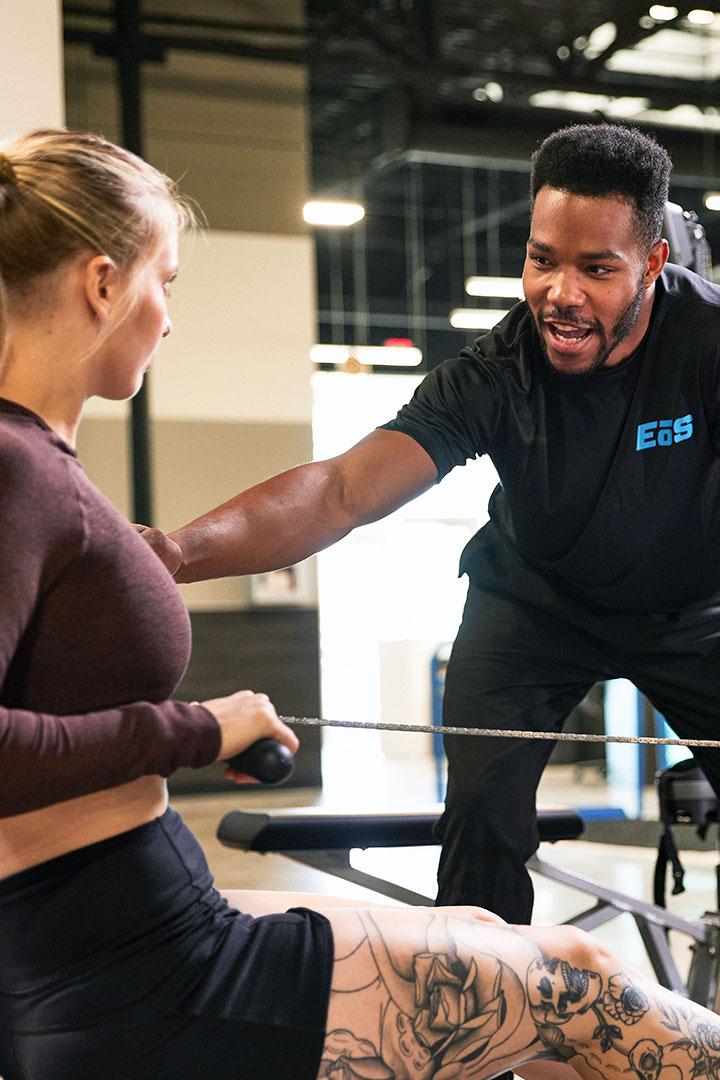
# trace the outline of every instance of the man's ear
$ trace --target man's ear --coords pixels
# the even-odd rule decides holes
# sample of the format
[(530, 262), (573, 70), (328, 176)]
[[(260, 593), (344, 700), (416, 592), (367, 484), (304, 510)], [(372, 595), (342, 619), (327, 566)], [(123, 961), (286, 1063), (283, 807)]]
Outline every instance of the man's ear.
[(644, 275), (644, 283), (646, 287), (652, 286), (663, 269), (668, 259), (669, 253), (669, 247), (668, 243), (665, 239), (661, 239), (652, 246), (646, 260)]
[(84, 266), (84, 282), (85, 294), (88, 304), (95, 315), (100, 321), (107, 321), (111, 314), (120, 291), (119, 273), (116, 265), (110, 257), (105, 255), (99, 255), (92, 257)]

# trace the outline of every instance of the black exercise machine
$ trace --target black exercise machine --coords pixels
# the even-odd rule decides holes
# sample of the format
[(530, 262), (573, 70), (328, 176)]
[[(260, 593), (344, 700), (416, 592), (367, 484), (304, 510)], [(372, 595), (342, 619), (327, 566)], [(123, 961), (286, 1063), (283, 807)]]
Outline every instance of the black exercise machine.
[[(260, 853), (277, 852), (306, 865), (363, 886), (396, 900), (415, 905), (432, 904), (432, 899), (356, 868), (350, 864), (350, 851), (354, 848), (372, 848), (432, 846), (437, 844), (433, 831), (439, 813), (367, 814), (330, 814), (310, 809), (302, 812), (253, 813), (233, 811), (224, 816), (218, 828), (218, 839), (227, 846)], [(572, 811), (545, 810), (538, 815), (541, 840), (552, 842), (562, 839), (576, 839), (583, 831), (582, 819)]]
[[(274, 852), (410, 905), (432, 905), (433, 899), (351, 866), (350, 850), (364, 848), (435, 846), (433, 830), (439, 813), (371, 814), (329, 814), (317, 809), (266, 813), (231, 811), (222, 818), (216, 834), (225, 846), (261, 853)], [(533, 857), (528, 864), (530, 870), (591, 896), (596, 901), (592, 907), (570, 919), (567, 923), (589, 931), (626, 912), (634, 918), (658, 983), (717, 1012), (720, 1002), (718, 983), (720, 956), (720, 915), (708, 912), (699, 922), (680, 918), (657, 905), (638, 901), (600, 883)], [(583, 833), (583, 821), (574, 810), (539, 810), (538, 825), (541, 842), (578, 839)], [(687, 984), (682, 978), (667, 943), (669, 929), (691, 937), (693, 954)]]

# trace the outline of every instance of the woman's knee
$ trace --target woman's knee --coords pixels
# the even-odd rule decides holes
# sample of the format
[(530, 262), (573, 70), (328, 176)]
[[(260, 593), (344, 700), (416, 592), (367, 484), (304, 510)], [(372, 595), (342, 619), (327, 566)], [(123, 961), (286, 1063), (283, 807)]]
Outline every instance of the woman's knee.
[[(559, 924), (551, 927), (517, 927), (516, 929), (533, 940), (549, 961), (558, 960), (575, 970), (602, 975), (607, 973), (615, 957), (597, 938), (585, 931), (571, 925)], [(616, 966), (620, 962), (615, 960)]]
[(443, 914), (451, 916), (494, 925), (499, 925), (504, 926), (508, 925), (506, 920), (488, 909), (474, 905), (448, 905), (446, 906), (436, 906), (430, 909), (435, 914)]

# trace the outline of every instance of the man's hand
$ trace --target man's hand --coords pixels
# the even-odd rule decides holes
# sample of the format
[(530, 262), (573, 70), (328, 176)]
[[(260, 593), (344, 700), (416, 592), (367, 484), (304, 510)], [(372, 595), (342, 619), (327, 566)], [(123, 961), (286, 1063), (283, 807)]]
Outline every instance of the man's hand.
[(175, 575), (182, 564), (183, 557), (181, 548), (175, 541), (158, 529), (137, 524), (135, 528), (142, 536), (171, 574)]

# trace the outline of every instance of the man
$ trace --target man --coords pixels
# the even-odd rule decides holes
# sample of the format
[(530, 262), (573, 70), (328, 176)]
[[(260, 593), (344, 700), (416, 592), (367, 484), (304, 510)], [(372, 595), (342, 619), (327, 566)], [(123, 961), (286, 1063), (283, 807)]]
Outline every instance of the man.
[[(626, 676), (654, 703), (681, 737), (717, 738), (720, 697), (720, 478), (718, 406), (720, 399), (720, 290), (681, 268), (665, 266), (669, 248), (660, 234), (671, 166), (665, 150), (637, 130), (611, 125), (581, 125), (554, 132), (532, 157), (533, 210), (523, 278), (526, 299), (470, 348), (432, 371), (396, 418), (335, 459), (303, 465), (252, 488), (172, 534), (147, 536), (180, 581), (258, 572), (302, 560), (360, 525), (383, 517), (477, 454), (489, 453), (502, 481), (491, 498), (489, 523), (469, 542), (460, 562), (470, 581), (466, 608), (447, 672), (444, 717), (446, 724), (559, 731), (568, 714), (597, 680)], [(517, 924), (530, 920), (533, 891), (524, 864), (536, 847), (535, 794), (552, 742), (447, 737), (448, 795), (440, 829), (439, 904), (481, 904)], [(720, 762), (713, 751), (696, 754), (716, 790), (720, 790)]]

